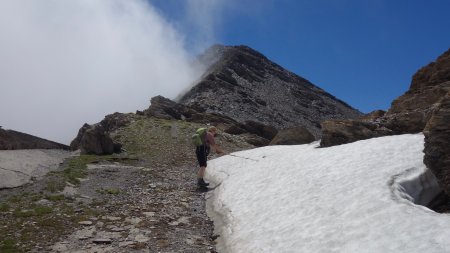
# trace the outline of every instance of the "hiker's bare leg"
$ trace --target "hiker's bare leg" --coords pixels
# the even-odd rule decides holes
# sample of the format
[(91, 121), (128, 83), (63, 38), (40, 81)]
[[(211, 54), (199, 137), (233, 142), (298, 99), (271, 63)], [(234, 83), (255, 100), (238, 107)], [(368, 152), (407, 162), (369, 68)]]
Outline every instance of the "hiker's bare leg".
[(198, 178), (201, 179), (199, 178), (204, 178), (205, 173), (206, 169), (206, 168), (205, 166), (201, 166), (198, 172)]

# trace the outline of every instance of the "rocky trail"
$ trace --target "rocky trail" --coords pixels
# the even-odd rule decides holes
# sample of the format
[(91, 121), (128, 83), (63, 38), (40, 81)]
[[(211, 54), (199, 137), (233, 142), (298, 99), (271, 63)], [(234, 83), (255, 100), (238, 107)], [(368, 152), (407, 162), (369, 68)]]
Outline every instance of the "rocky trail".
[[(213, 222), (206, 216), (205, 205), (205, 198), (208, 193), (200, 191), (195, 184), (196, 172), (196, 164), (192, 163), (179, 166), (153, 166), (152, 162), (143, 160), (133, 161), (133, 166), (107, 159), (97, 160), (87, 165), (86, 174), (77, 185), (68, 182), (53, 194), (48, 194), (49, 187), (55, 179), (57, 172), (21, 188), (0, 190), (2, 203), (1, 213), (2, 239), (1, 252), (156, 252), (215, 252), (213, 228)], [(47, 211), (43, 213), (38, 213), (36, 207)]]
[[(198, 252), (215, 252), (214, 243), (213, 224), (206, 215), (205, 206), (205, 193), (199, 191), (195, 185), (195, 164), (171, 168), (154, 168), (142, 161), (142, 167), (127, 166), (120, 164), (100, 164), (88, 166), (89, 175), (80, 185), (79, 191), (88, 201), (94, 198), (103, 200), (104, 204), (97, 207), (102, 215), (90, 217), (84, 221), (79, 221), (81, 227), (52, 246), (53, 252)], [(105, 193), (95, 191), (91, 189), (104, 189)]]

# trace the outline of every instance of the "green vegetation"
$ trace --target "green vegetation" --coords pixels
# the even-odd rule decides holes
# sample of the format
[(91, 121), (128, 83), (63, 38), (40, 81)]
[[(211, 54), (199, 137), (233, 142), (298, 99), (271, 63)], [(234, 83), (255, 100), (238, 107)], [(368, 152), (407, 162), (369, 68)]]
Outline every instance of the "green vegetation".
[(51, 207), (45, 206), (36, 206), (34, 209), (34, 214), (37, 216), (43, 216), (43, 215), (52, 213), (53, 209)]
[(0, 206), (0, 212), (5, 212), (10, 210), (10, 205), (9, 205), (6, 203), (1, 203)]
[(55, 202), (57, 201), (61, 201), (66, 199), (64, 195), (60, 194), (56, 195), (49, 195), (45, 196), (45, 199)]
[[(155, 164), (167, 164), (178, 165), (182, 163), (186, 163), (186, 159), (194, 160), (193, 146), (191, 143), (191, 138), (192, 134), (195, 130), (203, 125), (195, 123), (178, 120), (168, 120), (143, 117), (136, 120), (120, 130), (112, 137), (122, 144), (125, 150), (126, 148), (128, 155), (132, 154), (145, 160), (150, 160)], [(186, 154), (193, 155), (187, 157)]]
[(97, 161), (98, 161), (99, 157), (94, 155), (80, 155), (79, 157), (73, 158), (68, 161), (64, 168), (63, 173), (66, 180), (71, 183), (77, 185), (80, 183), (80, 178), (84, 178), (87, 174), (86, 170), (87, 168), (87, 164)]
[(54, 180), (47, 182), (46, 188), (45, 189), (50, 192), (53, 193), (58, 192), (63, 190), (65, 186), (65, 182), (61, 181), (52, 181)]
[(120, 190), (116, 188), (109, 188), (105, 189), (101, 188), (103, 189), (97, 189), (97, 193), (98, 192), (102, 194), (109, 194), (116, 195), (120, 193)]
[(12, 239), (7, 238), (2, 241), (1, 240), (0, 248), (0, 252), (7, 253), (14, 253), (19, 252), (19, 250), (16, 246), (16, 242)]

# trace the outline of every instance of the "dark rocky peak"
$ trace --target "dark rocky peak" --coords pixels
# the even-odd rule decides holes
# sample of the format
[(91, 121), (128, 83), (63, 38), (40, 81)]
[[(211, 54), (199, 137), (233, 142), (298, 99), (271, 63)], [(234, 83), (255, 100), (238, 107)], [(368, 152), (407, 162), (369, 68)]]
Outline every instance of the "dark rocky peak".
[(327, 119), (355, 118), (361, 116), (360, 112), (316, 86), (307, 80), (283, 68), (260, 53), (246, 46), (227, 46), (215, 45), (206, 51), (199, 59), (204, 62), (212, 63), (200, 80), (196, 85), (179, 99), (180, 103), (205, 112), (225, 115), (240, 122), (244, 122), (249, 120), (281, 129), (301, 125), (305, 126), (316, 138), (320, 138), (320, 122)]
[(12, 130), (5, 130), (0, 127), (0, 150), (6, 150), (29, 149), (61, 149), (68, 150), (69, 146), (55, 142), (24, 133)]

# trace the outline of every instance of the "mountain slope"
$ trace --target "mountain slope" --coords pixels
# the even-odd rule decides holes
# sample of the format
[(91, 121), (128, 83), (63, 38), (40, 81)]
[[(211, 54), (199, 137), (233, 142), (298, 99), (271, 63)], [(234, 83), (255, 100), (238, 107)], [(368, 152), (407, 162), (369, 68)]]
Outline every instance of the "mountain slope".
[(62, 149), (67, 150), (70, 148), (66, 145), (44, 139), (35, 136), (20, 132), (12, 130), (5, 130), (0, 128), (0, 150), (4, 150), (27, 149)]
[(285, 69), (271, 61), (258, 52), (246, 46), (226, 46), (214, 45), (201, 57), (201, 61), (211, 65), (202, 78), (194, 87), (179, 99), (180, 103), (209, 112), (223, 114), (241, 122), (251, 120), (281, 129), (292, 126), (303, 125), (314, 134), (317, 139), (320, 135), (320, 122), (327, 119), (355, 118), (361, 116), (360, 112), (303, 78)]

